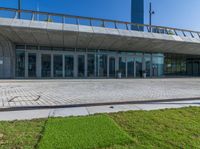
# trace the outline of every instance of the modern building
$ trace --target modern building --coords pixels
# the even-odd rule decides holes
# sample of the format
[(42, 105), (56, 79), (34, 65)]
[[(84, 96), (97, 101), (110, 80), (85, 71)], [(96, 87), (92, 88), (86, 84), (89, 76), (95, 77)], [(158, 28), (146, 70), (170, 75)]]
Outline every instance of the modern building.
[[(19, 11), (16, 9), (0, 8), (0, 78), (115, 78), (120, 72), (123, 78), (139, 78), (145, 75), (149, 77), (187, 76), (200, 76), (200, 33), (193, 31), (166, 27), (141, 25), (142, 19), (136, 20), (139, 24), (135, 23), (84, 17), (59, 14), (26, 10)], [(139, 18), (143, 15), (138, 13)], [(153, 32), (149, 29), (153, 27)], [(139, 0), (135, 2), (142, 2)]]
[(144, 0), (131, 0), (131, 22), (133, 23), (144, 24)]

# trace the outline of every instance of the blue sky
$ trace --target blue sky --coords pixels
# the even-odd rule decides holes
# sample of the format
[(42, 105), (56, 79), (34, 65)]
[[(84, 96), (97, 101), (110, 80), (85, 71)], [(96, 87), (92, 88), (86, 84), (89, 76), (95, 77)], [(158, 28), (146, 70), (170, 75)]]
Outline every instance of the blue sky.
[[(36, 10), (37, 6), (37, 2), (39, 2), (39, 7), (41, 11), (46, 11), (63, 13), (75, 15), (94, 17), (104, 18), (109, 19), (113, 19), (125, 21), (130, 21), (130, 13), (131, 9), (130, 5), (132, 0), (22, 0), (22, 5), (23, 9), (31, 9)], [(200, 30), (200, 0), (145, 0), (145, 22), (148, 23), (148, 3), (151, 1), (153, 5), (153, 9), (154, 9), (156, 13), (153, 17), (153, 24), (156, 25), (167, 26), (181, 28), (196, 30)], [(0, 6), (5, 7), (12, 7), (17, 8), (17, 0), (0, 0)]]

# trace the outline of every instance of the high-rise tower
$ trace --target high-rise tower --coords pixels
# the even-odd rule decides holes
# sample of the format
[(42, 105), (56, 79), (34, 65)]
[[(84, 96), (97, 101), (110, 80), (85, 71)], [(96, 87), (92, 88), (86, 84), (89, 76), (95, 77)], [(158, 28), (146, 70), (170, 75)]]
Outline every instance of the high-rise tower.
[(144, 0), (132, 0), (131, 3), (131, 22), (134, 23), (144, 24)]

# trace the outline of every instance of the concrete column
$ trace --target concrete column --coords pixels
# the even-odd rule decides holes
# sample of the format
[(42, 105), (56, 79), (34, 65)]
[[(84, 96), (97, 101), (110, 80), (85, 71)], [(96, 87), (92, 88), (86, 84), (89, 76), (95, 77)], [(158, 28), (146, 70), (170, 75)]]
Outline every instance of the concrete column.
[(127, 57), (125, 57), (126, 61), (126, 79), (128, 76), (128, 68), (127, 61)]
[(77, 54), (74, 54), (74, 77), (78, 77), (78, 58)]
[(107, 56), (107, 76), (109, 79), (109, 60), (110, 56), (108, 54)]
[(119, 69), (119, 55), (116, 55), (116, 63), (115, 68), (117, 72)]
[(29, 52), (25, 51), (25, 78), (28, 78), (28, 53)]
[(98, 53), (97, 58), (97, 64), (98, 68), (97, 73), (97, 77), (101, 76), (100, 75), (99, 68), (100, 70), (99, 66), (100, 67), (99, 61), (100, 55)]
[(143, 53), (142, 62), (142, 69), (143, 71), (147, 69), (146, 68), (145, 57)]
[(65, 78), (65, 55), (63, 53), (63, 78)]
[(41, 68), (42, 70), (41, 63), (41, 54), (39, 51), (36, 55), (36, 76), (37, 78), (41, 78)]
[(54, 74), (53, 63), (54, 61), (53, 54), (51, 54), (51, 78), (55, 77), (54, 76)]
[(96, 52), (94, 55), (95, 62), (94, 63), (94, 74), (95, 72), (94, 76), (96, 77), (97, 75), (97, 66), (96, 59), (97, 61)]
[(134, 76), (136, 79), (136, 57), (134, 57)]
[(84, 73), (85, 77), (87, 77), (87, 70), (88, 72), (87, 67), (87, 54), (83, 55), (85, 56), (85, 75)]
[(150, 77), (152, 77), (153, 71), (152, 73), (152, 68), (153, 64), (152, 66), (153, 57), (152, 59), (152, 55), (151, 53), (151, 57), (150, 60), (151, 58), (150, 69)]

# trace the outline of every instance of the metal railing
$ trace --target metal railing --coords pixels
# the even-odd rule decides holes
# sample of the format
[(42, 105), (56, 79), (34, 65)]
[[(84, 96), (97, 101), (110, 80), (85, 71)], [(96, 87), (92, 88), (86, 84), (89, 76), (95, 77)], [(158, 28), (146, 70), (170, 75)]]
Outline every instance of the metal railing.
[(92, 26), (108, 28), (119, 29), (128, 30), (132, 30), (144, 32), (149, 32), (163, 34), (170, 35), (174, 35), (184, 37), (200, 38), (200, 32), (196, 31), (175, 28), (151, 25), (134, 23), (121, 21), (105, 19), (98, 18), (86, 17), (70, 15), (55, 13), (43, 12), (39, 11), (27, 10), (20, 10), (12, 8), (10, 8), (0, 7), (0, 17), (11, 18), (19, 19), (32, 20), (43, 21), (59, 23), (71, 24), (82, 25)]

